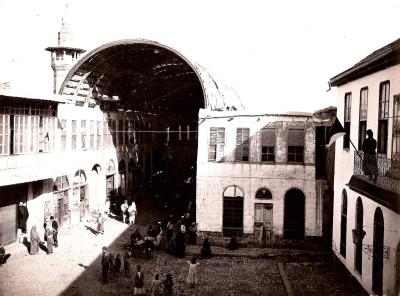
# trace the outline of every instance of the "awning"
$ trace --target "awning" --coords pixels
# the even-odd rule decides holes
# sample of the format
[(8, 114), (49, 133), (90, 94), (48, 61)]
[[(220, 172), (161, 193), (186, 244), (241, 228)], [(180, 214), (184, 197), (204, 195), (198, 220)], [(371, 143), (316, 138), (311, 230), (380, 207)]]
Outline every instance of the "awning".
[(46, 168), (40, 169), (36, 167), (33, 168), (26, 168), (14, 169), (0, 170), (0, 186), (4, 186), (16, 184), (26, 183), (58, 177), (66, 174), (67, 173), (52, 169), (44, 169)]

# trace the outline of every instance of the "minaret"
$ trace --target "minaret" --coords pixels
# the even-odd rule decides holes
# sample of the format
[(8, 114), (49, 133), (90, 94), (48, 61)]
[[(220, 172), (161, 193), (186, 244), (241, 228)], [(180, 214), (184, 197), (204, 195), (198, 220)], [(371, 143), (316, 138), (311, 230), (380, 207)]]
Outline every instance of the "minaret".
[(63, 18), (62, 19), (62, 24), (61, 29), (58, 33), (58, 46), (54, 47), (49, 47), (45, 49), (51, 52), (51, 65), (54, 73), (53, 88), (53, 93), (58, 93), (63, 82), (65, 78), (69, 71), (78, 59), (81, 53), (85, 52), (85, 50), (75, 47), (73, 43), (74, 41), (74, 36), (71, 30), (70, 20), (68, 15), (69, 11), (69, 6), (67, 1)]

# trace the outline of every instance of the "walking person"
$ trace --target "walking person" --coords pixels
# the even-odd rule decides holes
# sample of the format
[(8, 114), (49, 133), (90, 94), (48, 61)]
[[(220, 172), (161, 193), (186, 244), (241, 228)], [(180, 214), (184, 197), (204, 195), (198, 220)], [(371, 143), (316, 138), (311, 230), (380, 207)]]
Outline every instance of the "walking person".
[(104, 233), (104, 220), (101, 213), (99, 213), (96, 224), (97, 228), (97, 233), (105, 234)]
[(151, 296), (160, 296), (161, 294), (160, 288), (161, 286), (161, 281), (159, 277), (159, 274), (155, 274), (155, 276), (153, 280), (152, 279), (151, 288)]
[(36, 225), (33, 225), (31, 229), (30, 236), (30, 249), (29, 251), (30, 255), (34, 255), (38, 253), (39, 249), (39, 245), (41, 241), (39, 233), (37, 232)]
[(57, 221), (54, 218), (54, 216), (51, 216), (50, 219), (51, 225), (53, 229), (53, 233), (54, 245), (56, 247), (58, 247), (58, 230), (59, 226)]
[(132, 225), (135, 223), (136, 213), (137, 215), (137, 210), (136, 205), (134, 201), (132, 201), (132, 202), (128, 209), (129, 220), (129, 224)]
[(169, 272), (166, 276), (166, 278), (163, 282), (163, 295), (166, 296), (173, 296), (173, 286), (174, 284), (172, 278), (172, 276)]
[(121, 258), (119, 253), (117, 253), (115, 258), (114, 267), (114, 277), (118, 277), (120, 273), (121, 265), (122, 261), (121, 263)]
[(102, 267), (102, 276), (103, 284), (107, 283), (108, 281), (108, 275), (110, 264), (110, 255), (107, 248), (105, 246), (102, 248), (102, 252), (103, 254), (101, 263)]
[(53, 253), (53, 247), (54, 243), (53, 234), (53, 229), (50, 224), (51, 223), (46, 223), (45, 238), (46, 236), (47, 246), (47, 255), (49, 255)]
[(126, 277), (130, 277), (130, 268), (131, 270), (130, 263), (130, 256), (129, 247), (126, 248), (123, 259), (124, 271), (124, 273)]
[(201, 257), (203, 258), (207, 258), (211, 256), (211, 244), (209, 243), (209, 239), (207, 235), (204, 239), (203, 244), (201, 250)]
[(121, 204), (121, 209), (123, 221), (124, 225), (126, 222), (126, 220), (128, 212), (127, 212), (129, 207), (128, 202), (126, 199), (122, 205)]
[(141, 273), (141, 266), (139, 265), (137, 265), (137, 271), (135, 275), (134, 284), (134, 295), (145, 295), (144, 282), (144, 275), (142, 271)]
[(186, 282), (189, 284), (190, 284), (191, 288), (194, 288), (198, 281), (197, 270), (197, 266), (200, 263), (196, 262), (196, 257), (193, 257), (191, 260), (186, 262), (189, 264), (189, 270)]

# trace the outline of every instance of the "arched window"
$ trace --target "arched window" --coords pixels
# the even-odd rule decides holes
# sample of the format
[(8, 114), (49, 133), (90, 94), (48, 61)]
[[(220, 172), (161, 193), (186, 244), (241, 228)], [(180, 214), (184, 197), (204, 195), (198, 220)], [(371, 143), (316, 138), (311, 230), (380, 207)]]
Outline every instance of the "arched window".
[(69, 188), (69, 185), (68, 178), (65, 174), (64, 176), (57, 177), (54, 183), (54, 186), (53, 191), (55, 192), (65, 190)]
[(256, 193), (255, 198), (258, 199), (272, 199), (272, 195), (270, 191), (266, 188), (260, 188)]
[(243, 199), (244, 195), (242, 190), (236, 185), (228, 186), (224, 191), (223, 196), (223, 236), (229, 236), (227, 237), (235, 236), (235, 237), (243, 235)]
[(382, 211), (379, 207), (375, 210), (374, 219), (373, 247), (372, 286), (372, 290), (378, 295), (382, 295), (383, 289), (383, 261), (384, 239), (384, 221)]
[(341, 220), (340, 247), (340, 253), (345, 259), (346, 255), (346, 244), (347, 224), (347, 194), (345, 189), (343, 189), (342, 194), (342, 199), (341, 216)]
[(353, 235), (357, 237), (354, 239), (355, 247), (355, 268), (361, 275), (362, 273), (362, 251), (363, 229), (363, 206), (362, 201), (360, 197), (358, 197), (356, 204), (356, 217), (355, 231)]
[(86, 184), (86, 175), (83, 170), (78, 170), (75, 174), (74, 176), (73, 183), (74, 186), (82, 186)]

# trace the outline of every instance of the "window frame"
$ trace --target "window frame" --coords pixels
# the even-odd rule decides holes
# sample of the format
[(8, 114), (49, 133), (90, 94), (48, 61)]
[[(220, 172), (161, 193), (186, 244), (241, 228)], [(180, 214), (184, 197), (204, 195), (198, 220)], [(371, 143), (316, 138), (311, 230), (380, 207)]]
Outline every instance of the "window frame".
[(346, 133), (343, 138), (343, 149), (345, 150), (350, 148), (350, 141), (351, 121), (351, 110), (352, 98), (352, 94), (351, 92), (347, 92), (345, 93), (344, 102), (344, 128)]
[[(250, 162), (250, 128), (238, 127), (236, 130), (236, 142), (235, 157), (235, 161), (240, 162)], [(245, 133), (245, 132), (247, 132), (247, 139)], [(239, 134), (241, 134), (240, 140), (239, 138)]]
[[(292, 164), (304, 164), (305, 141), (305, 132), (304, 128), (290, 128), (288, 129), (287, 148), (287, 163)], [(303, 135), (303, 144), (302, 146), (296, 145), (291, 145), (290, 141), (291, 137), (289, 137), (290, 130), (291, 131), (296, 131), (294, 130), (301, 131), (302, 131)]]
[(358, 149), (362, 149), (362, 145), (366, 137), (367, 123), (368, 103), (368, 87), (364, 87), (360, 89), (360, 96), (359, 117), (359, 123), (358, 144)]

